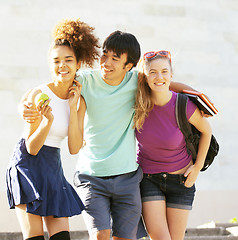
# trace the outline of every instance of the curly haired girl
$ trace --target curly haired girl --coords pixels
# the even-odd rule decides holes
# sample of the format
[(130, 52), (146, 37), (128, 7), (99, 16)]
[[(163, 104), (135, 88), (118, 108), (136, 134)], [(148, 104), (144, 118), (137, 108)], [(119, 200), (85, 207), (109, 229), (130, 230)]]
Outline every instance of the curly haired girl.
[[(66, 240), (70, 239), (68, 217), (80, 214), (84, 206), (77, 194), (73, 188), (64, 177), (61, 161), (60, 148), (61, 143), (64, 138), (68, 136), (68, 146), (70, 154), (77, 154), (83, 143), (83, 139), (80, 137), (83, 130), (83, 126), (78, 124), (80, 116), (80, 102), (81, 84), (74, 80), (76, 72), (80, 68), (81, 64), (85, 64), (91, 67), (98, 56), (98, 40), (93, 33), (94, 28), (79, 20), (65, 20), (56, 25), (53, 32), (53, 36), (54, 40), (50, 48), (49, 55), (50, 68), (52, 75), (52, 79), (49, 83), (39, 86), (30, 92), (27, 100), (32, 103), (35, 110), (39, 112), (40, 117), (35, 122), (26, 122), (23, 136), (17, 144), (7, 170), (7, 191), (10, 208), (15, 208), (22, 231), (24, 239), (29, 239), (40, 240), (44, 239), (43, 222), (45, 223), (50, 239), (51, 240), (58, 239)], [(44, 102), (41, 100), (37, 102), (36, 99), (42, 93), (48, 95), (49, 99)]]

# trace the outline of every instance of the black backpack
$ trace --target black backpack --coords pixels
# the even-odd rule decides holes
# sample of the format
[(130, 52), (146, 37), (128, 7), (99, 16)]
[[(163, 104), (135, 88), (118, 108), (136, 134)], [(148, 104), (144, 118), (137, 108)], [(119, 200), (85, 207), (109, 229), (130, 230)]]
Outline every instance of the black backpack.
[[(178, 93), (177, 95), (175, 113), (176, 111), (176, 117), (177, 123), (181, 131), (185, 137), (186, 144), (189, 155), (192, 154), (193, 163), (195, 163), (196, 158), (198, 150), (198, 146), (200, 138), (200, 133), (193, 125), (188, 122), (186, 115), (187, 103), (188, 98), (189, 97), (184, 94)], [(219, 145), (214, 136), (212, 135), (210, 144), (208, 152), (205, 160), (204, 165), (201, 171), (205, 171), (212, 163), (219, 150)]]

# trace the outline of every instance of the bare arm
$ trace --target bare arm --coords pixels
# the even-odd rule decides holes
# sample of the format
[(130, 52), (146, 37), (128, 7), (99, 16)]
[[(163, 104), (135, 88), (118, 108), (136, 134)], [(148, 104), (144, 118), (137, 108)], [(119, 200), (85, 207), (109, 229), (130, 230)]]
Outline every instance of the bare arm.
[(210, 145), (210, 143), (212, 132), (211, 126), (206, 118), (202, 117), (201, 113), (199, 109), (196, 109), (194, 113), (190, 118), (189, 121), (193, 126), (197, 128), (197, 130), (201, 132), (200, 138), (197, 156), (196, 160), (194, 165), (193, 165), (188, 169), (184, 175), (188, 177), (185, 183), (185, 186), (190, 187), (194, 184), (198, 176), (198, 175), (204, 164), (205, 159)]
[(189, 86), (185, 84), (178, 82), (173, 82), (173, 80), (170, 84), (170, 90), (171, 90), (175, 92), (180, 93), (184, 90), (186, 89), (187, 90), (191, 90), (196, 91), (196, 90)]
[(41, 91), (39, 90), (34, 90), (29, 93), (28, 98), (29, 101), (32, 102), (32, 109), (39, 112), (41, 118), (36, 118), (38, 119), (33, 122), (29, 123), (30, 122), (25, 122), (25, 128), (24, 135), (26, 142), (26, 146), (28, 153), (32, 154), (33, 155), (37, 155), (37, 154), (42, 147), (48, 134), (52, 124), (54, 118), (52, 114), (52, 110), (50, 106), (43, 104), (40, 108), (40, 105), (36, 106), (34, 102), (35, 96)]
[[(178, 82), (173, 82), (173, 80), (170, 84), (170, 90), (174, 91), (175, 92), (180, 93), (184, 90), (189, 90), (196, 91), (196, 92), (198, 91), (189, 86), (185, 84)], [(202, 116), (207, 118), (210, 117), (211, 117), (211, 115), (205, 114), (202, 110), (201, 112)], [(207, 96), (206, 97), (209, 99)]]
[(71, 117), (68, 134), (68, 142), (69, 150), (71, 154), (77, 154), (83, 145), (84, 133), (84, 120), (86, 109), (86, 105), (85, 101), (82, 96), (80, 99), (80, 105), (79, 110), (75, 113), (71, 114), (76, 116), (73, 116), (77, 119), (77, 124), (72, 124), (72, 116)]
[[(69, 95), (70, 115), (68, 131), (68, 142), (69, 152), (72, 154), (77, 154), (80, 149), (83, 145), (83, 136), (84, 122), (84, 118), (86, 110), (86, 104), (83, 97), (79, 95), (81, 94), (81, 92), (82, 86), (78, 81), (74, 81), (75, 86), (72, 86), (69, 90)], [(77, 105), (79, 98), (80, 97), (80, 105), (78, 109), (77, 110)]]

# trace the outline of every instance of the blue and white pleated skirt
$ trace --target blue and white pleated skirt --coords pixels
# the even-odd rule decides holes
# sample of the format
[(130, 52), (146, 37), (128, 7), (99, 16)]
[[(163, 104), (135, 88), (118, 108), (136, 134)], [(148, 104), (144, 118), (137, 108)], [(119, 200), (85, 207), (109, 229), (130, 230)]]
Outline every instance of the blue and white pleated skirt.
[(61, 149), (44, 145), (36, 156), (30, 155), (27, 151), (25, 144), (25, 140), (21, 139), (16, 146), (6, 173), (7, 189), (8, 200), (10, 208), (15, 208), (16, 205), (23, 204), (27, 206), (26, 211), (32, 214), (43, 216), (68, 217), (80, 214), (84, 207), (83, 203), (74, 189), (65, 178), (62, 167), (60, 154), (60, 150)]

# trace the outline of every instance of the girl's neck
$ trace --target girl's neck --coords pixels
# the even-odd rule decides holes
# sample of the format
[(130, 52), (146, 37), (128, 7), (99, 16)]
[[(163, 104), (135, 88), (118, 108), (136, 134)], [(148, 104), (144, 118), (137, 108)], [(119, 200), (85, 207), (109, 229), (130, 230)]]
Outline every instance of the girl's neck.
[(152, 98), (155, 105), (159, 106), (163, 106), (165, 105), (171, 100), (172, 96), (172, 92), (170, 91), (166, 91), (164, 92), (160, 92), (152, 93)]
[(48, 86), (54, 94), (58, 97), (62, 99), (68, 99), (69, 87), (73, 86), (72, 85), (72, 82), (71, 84), (67, 84), (59, 82), (49, 82), (51, 83), (47, 84)]

